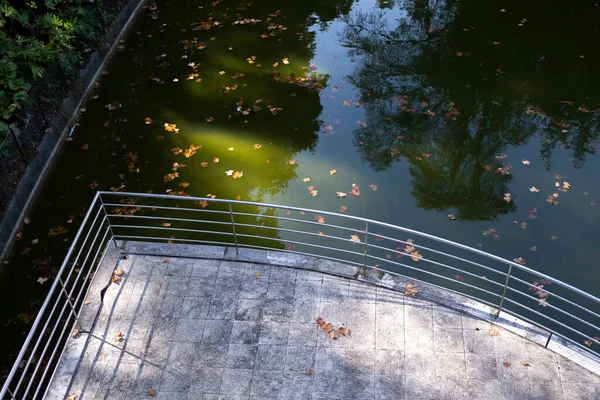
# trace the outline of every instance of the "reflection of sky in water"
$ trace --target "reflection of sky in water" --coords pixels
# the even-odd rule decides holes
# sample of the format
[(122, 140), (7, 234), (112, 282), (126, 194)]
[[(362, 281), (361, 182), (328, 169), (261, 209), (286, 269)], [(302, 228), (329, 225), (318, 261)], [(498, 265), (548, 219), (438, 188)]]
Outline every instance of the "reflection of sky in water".
[[(330, 135), (321, 134), (315, 152), (305, 152), (297, 156), (298, 166), (296, 170), (299, 179), (290, 184), (289, 189), (268, 201), (304, 207), (336, 211), (343, 205), (347, 206), (346, 213), (400, 225), (438, 235), (509, 258), (524, 257), (528, 266), (578, 284), (584, 288), (593, 291), (599, 280), (593, 277), (581, 279), (596, 262), (600, 254), (596, 245), (600, 227), (600, 207), (589, 206), (591, 202), (600, 200), (600, 180), (596, 177), (600, 166), (598, 156), (588, 155), (582, 168), (574, 168), (569, 149), (556, 148), (550, 159), (551, 168), (546, 169), (540, 154), (541, 142), (533, 136), (520, 146), (506, 146), (501, 154), (506, 154), (505, 162), (512, 164), (512, 179), (507, 186), (517, 206), (516, 212), (498, 216), (498, 221), (479, 222), (450, 221), (446, 215), (455, 211), (451, 208), (443, 211), (425, 210), (416, 206), (415, 199), (411, 193), (411, 176), (406, 158), (394, 163), (384, 171), (376, 172), (363, 162), (353, 141), (353, 133), (359, 121), (368, 122), (364, 107), (344, 107), (341, 102), (358, 100), (359, 91), (348, 82), (347, 76), (352, 75), (361, 62), (361, 57), (350, 57), (339, 39), (346, 24), (339, 19), (329, 24), (328, 29), (312, 28), (316, 33), (316, 51), (312, 61), (318, 68), (318, 72), (331, 74), (328, 85), (320, 94), (323, 109), (320, 118), (324, 125), (332, 125), (334, 133)], [(545, 197), (555, 192), (555, 173), (564, 176), (559, 182), (568, 181), (573, 187), (566, 193), (559, 193), (559, 205), (553, 206), (545, 202)], [(399, 13), (397, 9), (381, 11), (387, 27), (397, 26), (397, 19), (406, 18), (406, 10)], [(361, 197), (337, 199), (335, 191), (349, 192), (354, 182), (361, 187)], [(368, 10), (376, 5), (372, 2), (363, 1), (354, 5), (353, 12), (359, 9)], [(496, 228), (499, 240), (483, 235), (483, 230)], [(307, 189), (307, 185), (314, 185), (319, 191), (318, 197), (312, 197)], [(529, 219), (530, 208), (537, 208), (536, 219)], [(368, 188), (368, 184), (378, 184), (378, 190), (374, 192)], [(538, 193), (529, 192), (532, 185), (540, 189)], [(331, 177), (327, 172), (331, 169), (337, 169), (337, 173)], [(311, 177), (310, 183), (303, 183), (300, 178)], [(528, 223), (524, 231), (520, 226), (521, 222)], [(523, 165), (524, 158), (531, 161), (530, 165)], [(504, 85), (512, 85), (509, 79)], [(554, 234), (558, 240), (550, 240)], [(537, 251), (530, 250), (534, 245)]]

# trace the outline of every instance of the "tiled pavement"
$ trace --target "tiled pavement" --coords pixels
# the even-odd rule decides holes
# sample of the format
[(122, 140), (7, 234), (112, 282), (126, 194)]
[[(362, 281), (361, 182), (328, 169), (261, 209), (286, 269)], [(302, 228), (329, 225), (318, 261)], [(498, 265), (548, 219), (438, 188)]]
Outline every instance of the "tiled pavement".
[[(78, 394), (77, 399), (345, 399), (441, 400), (446, 399), (591, 400), (600, 398), (600, 378), (568, 360), (498, 327), (498, 336), (490, 335), (491, 324), (440, 306), (368, 284), (305, 270), (229, 261), (143, 256), (130, 256), (118, 264), (125, 272), (122, 281), (109, 287), (97, 322), (92, 332), (74, 340), (89, 340), (68, 392)], [(314, 321), (319, 316), (338, 327), (348, 327), (350, 334), (333, 341)], [(157, 392), (154, 397), (147, 393), (151, 389)], [(124, 340), (115, 340), (120, 331)]]

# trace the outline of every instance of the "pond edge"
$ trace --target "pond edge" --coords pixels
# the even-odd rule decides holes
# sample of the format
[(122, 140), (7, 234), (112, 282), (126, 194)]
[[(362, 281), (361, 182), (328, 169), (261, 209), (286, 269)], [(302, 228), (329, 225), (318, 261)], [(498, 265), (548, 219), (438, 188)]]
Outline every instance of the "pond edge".
[[(120, 40), (134, 21), (146, 0), (129, 0), (109, 27), (103, 39), (85, 67), (81, 71), (78, 78), (72, 85), (69, 97), (64, 98), (57, 111), (57, 115), (51, 122), (53, 129), (52, 133), (46, 134), (40, 143), (36, 155), (29, 163), (14, 192), (3, 217), (0, 223), (0, 261), (7, 257), (9, 249), (14, 245), (14, 240), (18, 230), (22, 227), (24, 216), (30, 208), (39, 188), (62, 148), (70, 129), (79, 117), (79, 110), (91, 93), (97, 80), (106, 64), (110, 61), (116, 50)], [(7, 266), (0, 264), (0, 273)]]

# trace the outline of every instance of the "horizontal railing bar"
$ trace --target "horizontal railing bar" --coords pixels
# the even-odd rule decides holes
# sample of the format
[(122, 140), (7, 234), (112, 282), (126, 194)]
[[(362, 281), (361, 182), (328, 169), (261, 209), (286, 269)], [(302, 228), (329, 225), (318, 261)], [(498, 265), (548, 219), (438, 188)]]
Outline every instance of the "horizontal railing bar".
[[(327, 246), (323, 246), (315, 244), (302, 242), (291, 240), (284, 240), (279, 238), (262, 237), (258, 237), (258, 238), (263, 239), (277, 241), (282, 241), (286, 244), (290, 243), (293, 244), (299, 245), (319, 248), (329, 250), (337, 251), (356, 255), (360, 255), (362, 253), (354, 252), (348, 250), (331, 247)], [(252, 238), (257, 238), (256, 236), (244, 234), (237, 233), (237, 236)], [(349, 243), (351, 241), (348, 239)]]
[[(131, 218), (134, 219), (154, 220), (175, 221), (183, 222), (202, 223), (218, 223), (221, 221), (215, 221), (200, 219), (192, 219), (186, 218), (168, 217), (152, 216), (132, 215), (110, 214), (107, 214), (107, 217), (111, 218), (111, 217), (127, 219)], [(227, 212), (223, 214), (228, 214)]]
[[(412, 243), (398, 239), (396, 239), (378, 234), (369, 233), (369, 235), (376, 235), (379, 237), (383, 237), (388, 240), (401, 243), (407, 245), (413, 246), (416, 248), (421, 249), (435, 253), (443, 256), (452, 258), (487, 270), (501, 275), (505, 277), (507, 274), (497, 270), (479, 263), (472, 261), (447, 253), (437, 250), (418, 244)], [(389, 249), (383, 246), (373, 245), (369, 244), (369, 246), (376, 246), (381, 249), (392, 251), (399, 251), (394, 249)]]
[[(24, 344), (16, 358), (15, 362), (6, 379), (5, 383), (0, 391), (0, 400), (5, 395), (9, 385), (12, 381), (27, 350), (43, 317), (43, 315), (49, 305), (50, 300), (55, 292), (59, 282), (58, 277), (53, 283), (46, 298), (43, 303), (33, 323), (28, 335), (25, 340)], [(78, 231), (57, 274), (57, 277), (61, 276), (67, 265), (67, 261), (71, 256), (83, 232), (83, 228), (89, 219), (92, 211), (96, 205), (101, 194), (98, 191), (94, 196), (91, 204), (82, 221), (81, 227)], [(14, 390), (15, 393), (17, 393), (26, 373), (22, 373), (21, 377), (18, 382)], [(41, 334), (45, 331), (44, 327)], [(45, 325), (46, 327), (48, 322), (47, 320)], [(30, 358), (27, 363), (30, 364)]]
[(517, 263), (463, 244), (415, 230), (365, 218), (346, 215), (338, 213), (303, 208), (297, 207), (245, 201), (239, 200), (217, 199), (194, 197), (175, 197), (167, 195), (157, 194), (141, 193), (137, 194), (129, 192), (109, 192), (103, 191), (99, 194), (109, 196), (157, 198), (168, 199), (177, 199), (181, 201), (203, 201), (219, 203), (226, 203), (279, 209), (283, 209), (293, 211), (301, 211), (338, 217), (363, 222), (419, 236), (462, 249), (509, 265), (560, 285), (567, 288), (576, 293), (600, 304), (600, 298), (594, 296), (575, 287), (545, 274), (536, 271)]
[[(160, 217), (134, 216), (123, 216), (112, 214), (107, 217), (123, 217), (124, 219), (133, 218), (143, 219), (162, 220), (162, 221), (167, 220), (171, 220), (188, 221), (185, 219), (172, 218)], [(189, 222), (193, 222), (209, 224), (216, 225), (224, 225), (231, 226), (230, 222), (215, 221), (207, 220), (189, 220)], [(156, 227), (155, 225), (134, 225), (141, 228), (145, 228), (152, 229)], [(111, 227), (117, 227), (119, 226), (111, 223)], [(198, 230), (193, 230), (196, 231)]]
[[(138, 226), (134, 225), (111, 225), (111, 227), (116, 228), (139, 229), (165, 230), (168, 231), (177, 231), (197, 233), (223, 234), (232, 234), (232, 232), (211, 231), (201, 230), (182, 228), (169, 227), (155, 226), (150, 226), (142, 225)], [(224, 225), (230, 225), (229, 223)]]
[[(64, 280), (64, 286), (68, 283), (80, 257), (88, 239), (92, 231), (90, 230), (84, 239), (82, 243), (78, 253), (67, 275)], [(57, 321), (48, 339), (47, 343), (38, 359), (42, 360), (45, 355), (49, 344), (61, 320), (62, 316), (64, 312), (64, 307), (57, 319)], [(83, 268), (96, 241), (100, 232), (100, 228), (96, 232), (88, 250), (86, 257), (81, 268), (80, 268), (76, 279), (81, 275)], [(26, 388), (23, 397), (26, 397), (29, 391), (34, 380), (32, 378), (30, 382)], [(97, 219), (101, 212), (103, 208), (99, 208), (98, 212), (92, 223), (91, 227), (93, 228), (95, 226)], [(33, 372), (31, 377), (35, 377), (42, 363), (38, 363)], [(75, 289), (76, 285), (74, 284), (67, 296), (69, 300), (72, 294)], [(35, 356), (35, 350), (42, 336), (41, 335), (32, 352), (31, 356)], [(106, 219), (106, 216), (104, 216), (101, 222), (101, 226), (103, 225)], [(23, 376), (25, 376), (27, 368), (23, 372)], [(68, 299), (65, 305), (65, 307), (68, 303)], [(61, 277), (57, 277), (58, 280)], [(36, 397), (37, 391), (34, 397)], [(106, 232), (105, 235), (106, 238)], [(45, 377), (45, 371), (44, 374)], [(39, 386), (38, 389), (39, 392)]]
[[(585, 334), (548, 316), (523, 304), (517, 302), (507, 297), (504, 300), (529, 311), (543, 318), (548, 321), (550, 321), (566, 329), (585, 337), (589, 336)], [(545, 326), (544, 327), (545, 329), (549, 329)], [(537, 323), (533, 325), (540, 325)]]
[[(511, 315), (520, 319), (532, 325), (545, 330), (553, 335), (557, 336), (579, 347), (585, 351), (589, 353), (590, 349), (584, 345), (570, 338), (551, 328), (544, 326), (540, 325), (540, 323), (533, 320), (527, 317), (521, 315), (509, 309), (503, 309), (502, 312)], [(600, 342), (592, 337), (579, 332), (579, 335), (591, 340), (596, 343), (600, 345)]]
[[(449, 269), (480, 279), (482, 279), (482, 276), (466, 271), (460, 269), (440, 262), (423, 257), (419, 257), (419, 261), (420, 260), (427, 262)], [(401, 254), (405, 257), (412, 257), (409, 253), (383, 248), (383, 249), (391, 251), (397, 254)], [(485, 277), (485, 280), (501, 287), (505, 286), (504, 285), (489, 279)], [(376, 245), (372, 245), (372, 246), (380, 247)], [(390, 261), (387, 258), (386, 261)], [(504, 278), (506, 275), (504, 273)]]
[[(365, 233), (359, 229), (349, 228), (341, 226), (324, 223), (320, 223), (315, 221), (309, 220), (304, 220), (295, 218), (266, 215), (261, 214), (260, 217), (263, 218), (270, 218), (283, 221), (294, 222), (313, 225), (317, 226), (321, 226), (344, 230), (355, 233)], [(256, 214), (243, 213), (237, 212), (233, 212), (234, 215), (247, 216), (256, 216)], [(236, 223), (236, 226), (241, 224)]]
[(122, 207), (131, 208), (138, 208), (155, 210), (158, 209), (173, 211), (185, 211), (200, 212), (218, 214), (224, 214), (228, 215), (229, 212), (218, 210), (213, 210), (202, 208), (194, 208), (176, 207), (158, 206), (135, 204), (128, 204), (108, 203), (104, 203), (104, 208), (111, 207), (115, 207), (124, 208)]
[(467, 283), (461, 282), (451, 278), (428, 271), (419, 269), (415, 267), (403, 263), (399, 263), (389, 260), (374, 256), (369, 256), (369, 258), (373, 258), (382, 261), (395, 264), (403, 267), (423, 273), (432, 276), (458, 284), (460, 286), (466, 286), (492, 295), (495, 297), (501, 297), (500, 295), (482, 288), (477, 287)]
[[(186, 239), (163, 237), (146, 236), (124, 235), (113, 235), (114, 239), (118, 240), (137, 239), (167, 241), (183, 242), (200, 243), (205, 244), (209, 243), (212, 244), (227, 245), (231, 245), (231, 242), (219, 242), (203, 240), (193, 239)], [(230, 234), (232, 237), (233, 235), (231, 232)]]
[[(359, 242), (354, 242), (349, 239), (325, 234), (321, 234), (312, 232), (296, 230), (292, 229), (275, 227), (267, 226), (261, 226), (239, 223), (234, 224), (238, 226), (250, 227), (262, 229), (266, 229), (275, 230), (279, 232), (298, 233), (321, 238), (327, 238), (337, 240), (345, 241), (349, 241), (353, 243), (357, 243)], [(257, 235), (252, 237), (258, 237)]]
[[(598, 318), (600, 318), (600, 315), (593, 311), (576, 303), (565, 298), (545, 288), (546, 284), (543, 288), (539, 289), (555, 297), (573, 306), (589, 313)], [(511, 279), (517, 281), (526, 285), (530, 287), (535, 287), (533, 284), (514, 276), (511, 276)]]
[[(600, 332), (600, 327), (597, 326), (578, 317), (570, 313), (559, 308), (548, 302), (544, 303), (544, 307), (548, 307), (561, 313), (582, 323)], [(515, 289), (508, 286), (507, 289), (512, 292), (523, 296), (538, 303), (539, 304), (542, 299), (534, 297), (534, 296), (524, 292)]]
[[(52, 353), (48, 359), (53, 360), (59, 348), (61, 338), (64, 336), (68, 325), (69, 324), (65, 323)], [(41, 386), (44, 382), (45, 377), (49, 369), (46, 368), (41, 378), (35, 393), (33, 397), (36, 398), (41, 388)], [(76, 306), (77, 305), (82, 291), (86, 285), (85, 284), (86, 280), (84, 280), (78, 296), (73, 304)], [(99, 253), (103, 247), (99, 245), (94, 256), (95, 261), (98, 257)], [(75, 313), (75, 311), (72, 307), (66, 320), (69, 320)], [(80, 269), (78, 276), (82, 272), (87, 261), (88, 257), (86, 257)], [(103, 243), (107, 236), (109, 231), (110, 230), (106, 229), (103, 237), (100, 243)], [(74, 285), (69, 294), (68, 298), (71, 298), (76, 286)], [(93, 263), (90, 267), (87, 276), (92, 271)], [(62, 316), (63, 315), (59, 316), (59, 321)], [(77, 316), (74, 320), (77, 321)], [(89, 249), (91, 253), (91, 251), (92, 247)], [(89, 251), (88, 254), (89, 257)], [(50, 344), (50, 338), (49, 341)]]

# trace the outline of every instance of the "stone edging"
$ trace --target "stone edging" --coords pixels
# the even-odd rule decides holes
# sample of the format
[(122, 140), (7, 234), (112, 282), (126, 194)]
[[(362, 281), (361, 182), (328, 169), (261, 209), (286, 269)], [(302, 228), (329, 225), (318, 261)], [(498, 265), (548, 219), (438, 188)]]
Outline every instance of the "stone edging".
[(131, 24), (145, 0), (129, 0), (111, 25), (98, 48), (91, 56), (87, 65), (80, 73), (69, 96), (65, 98), (57, 112), (57, 116), (51, 121), (54, 133), (46, 135), (41, 142), (36, 155), (27, 166), (25, 174), (21, 177), (0, 224), (0, 261), (6, 256), (16, 233), (21, 226), (25, 213), (28, 209), (46, 173), (56, 158), (57, 153), (62, 147), (64, 140), (78, 116), (80, 107), (89, 95), (100, 73), (115, 52), (120, 39)]

